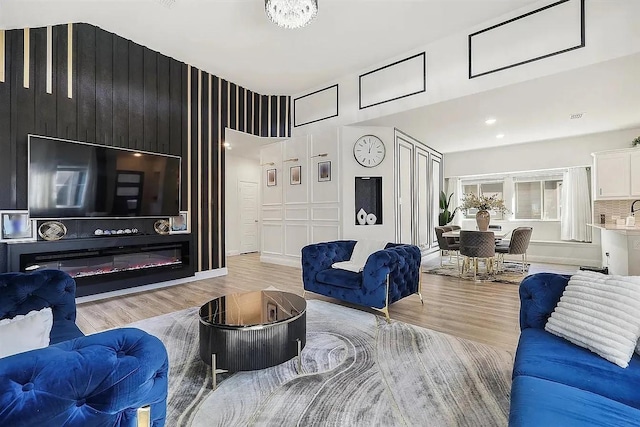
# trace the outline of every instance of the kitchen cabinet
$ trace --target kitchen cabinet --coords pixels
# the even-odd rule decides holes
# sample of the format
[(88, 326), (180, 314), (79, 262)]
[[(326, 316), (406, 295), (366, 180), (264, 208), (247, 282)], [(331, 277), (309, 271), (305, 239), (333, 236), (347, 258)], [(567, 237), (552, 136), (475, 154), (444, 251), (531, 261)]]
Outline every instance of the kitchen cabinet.
[(640, 195), (640, 153), (633, 149), (627, 150), (619, 150), (608, 152), (594, 153), (594, 196), (595, 200), (619, 199), (628, 199)]
[(640, 151), (633, 149), (635, 150), (630, 155), (630, 176), (631, 196), (636, 197), (640, 197)]

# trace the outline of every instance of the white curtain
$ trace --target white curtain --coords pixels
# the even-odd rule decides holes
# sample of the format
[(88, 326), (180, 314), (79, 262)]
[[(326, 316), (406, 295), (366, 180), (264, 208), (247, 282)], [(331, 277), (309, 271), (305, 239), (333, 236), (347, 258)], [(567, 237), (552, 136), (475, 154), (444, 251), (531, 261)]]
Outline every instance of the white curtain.
[[(445, 192), (448, 199), (449, 194), (454, 194), (451, 198), (451, 203), (449, 207), (450, 212), (454, 212), (455, 208), (461, 205), (461, 200), (463, 195), (462, 190), (461, 182), (459, 178), (454, 177), (452, 178), (448, 178), (447, 183), (447, 187)], [(459, 210), (455, 215), (453, 220), (452, 220), (451, 224), (461, 226), (463, 217), (462, 213)]]
[(588, 172), (586, 167), (578, 167), (574, 168), (570, 168), (565, 172), (563, 177), (562, 192), (561, 236), (561, 240), (572, 241), (591, 242), (592, 238), (592, 229), (586, 224), (592, 222), (592, 215)]

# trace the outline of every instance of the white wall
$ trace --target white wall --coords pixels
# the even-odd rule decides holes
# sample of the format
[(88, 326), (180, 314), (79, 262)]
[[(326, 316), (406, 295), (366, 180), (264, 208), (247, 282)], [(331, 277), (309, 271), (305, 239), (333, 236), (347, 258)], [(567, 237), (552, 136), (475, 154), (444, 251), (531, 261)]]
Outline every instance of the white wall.
[(476, 175), (507, 172), (526, 171), (591, 165), (594, 161), (590, 153), (607, 150), (630, 147), (631, 141), (640, 134), (640, 128), (626, 130), (607, 132), (576, 137), (557, 139), (468, 151), (448, 153), (444, 155), (445, 164), (444, 171), (444, 177)]
[[(225, 155), (225, 205), (226, 203), (225, 217), (226, 231), (225, 229), (226, 247), (226, 251), (227, 255), (234, 255), (239, 254), (241, 229), (240, 224), (240, 207), (238, 194), (239, 182), (243, 181), (257, 183), (259, 189), (261, 184), (260, 165), (258, 160), (241, 157), (232, 155), (232, 151), (227, 151)], [(260, 206), (260, 191), (258, 191), (258, 206)], [(258, 230), (258, 236), (260, 236), (260, 230)]]
[[(342, 190), (342, 217), (343, 237), (347, 239), (360, 240), (358, 239), (380, 240), (392, 242), (396, 240), (395, 231), (394, 153), (394, 129), (383, 127), (361, 127), (349, 126), (340, 129), (340, 140), (343, 163), (342, 174), (343, 183)], [(383, 211), (382, 224), (368, 225), (355, 225), (355, 214), (357, 210), (355, 206), (355, 177), (373, 177), (382, 176), (382, 190), (383, 196), (382, 205)], [(364, 167), (357, 163), (353, 154), (353, 146), (358, 138), (369, 134), (374, 135), (382, 140), (386, 148), (386, 156), (381, 164), (372, 168)]]
[[(388, 58), (359, 72), (347, 75), (308, 90), (293, 97), (301, 96), (335, 84), (339, 84), (339, 116), (303, 126), (293, 127), (293, 135), (311, 133), (330, 127), (335, 128), (342, 125), (348, 125), (404, 111), (502, 87), (574, 69), (640, 52), (640, 33), (637, 29), (637, 22), (630, 16), (640, 16), (640, 1), (634, 0), (598, 1), (586, 0), (586, 47), (473, 79), (468, 78), (468, 35), (475, 32), (549, 4), (550, 0), (542, 0), (534, 4), (429, 44), (417, 48), (392, 58)], [(427, 91), (421, 93), (361, 110), (359, 106), (359, 75), (426, 51), (427, 68)], [(540, 35), (540, 43), (553, 43), (545, 39), (545, 28), (533, 28), (534, 35)], [(396, 80), (399, 88), (406, 82), (399, 75)], [(555, 22), (557, 26), (567, 25), (567, 22)], [(509, 39), (500, 41), (509, 45)], [(382, 86), (381, 91), (390, 90)]]

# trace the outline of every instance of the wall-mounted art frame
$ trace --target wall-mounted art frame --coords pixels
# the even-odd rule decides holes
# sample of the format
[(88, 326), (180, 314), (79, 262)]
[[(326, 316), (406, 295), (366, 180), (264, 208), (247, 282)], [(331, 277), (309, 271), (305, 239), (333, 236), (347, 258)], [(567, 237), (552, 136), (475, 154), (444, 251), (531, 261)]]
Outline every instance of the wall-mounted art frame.
[(269, 169), (267, 170), (266, 183), (267, 187), (274, 186), (278, 185), (277, 184), (277, 170), (275, 169)]
[(318, 182), (326, 182), (331, 181), (331, 161), (324, 161), (318, 163)]
[(36, 226), (35, 221), (30, 219), (28, 211), (16, 210), (11, 211), (0, 211), (1, 230), (0, 235), (0, 242), (13, 243), (21, 242), (36, 241)]
[(290, 168), (290, 185), (300, 185), (301, 183), (301, 167), (299, 164), (298, 166), (294, 166)]
[(180, 211), (179, 215), (175, 216), (169, 217), (169, 234), (186, 234), (190, 233), (190, 229), (189, 212), (187, 211)]

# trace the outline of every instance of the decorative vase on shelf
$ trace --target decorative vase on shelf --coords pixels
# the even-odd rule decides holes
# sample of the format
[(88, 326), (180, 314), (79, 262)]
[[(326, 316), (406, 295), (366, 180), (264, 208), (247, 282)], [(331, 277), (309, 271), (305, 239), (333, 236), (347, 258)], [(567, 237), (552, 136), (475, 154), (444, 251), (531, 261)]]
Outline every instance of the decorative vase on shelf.
[(357, 213), (356, 216), (357, 220), (360, 225), (364, 225), (366, 224), (367, 214), (363, 209), (362, 207)]
[(488, 211), (484, 210), (479, 210), (476, 214), (476, 218), (477, 226), (479, 231), (488, 231), (488, 228), (490, 220), (490, 214)]
[(372, 225), (376, 224), (377, 220), (376, 214), (370, 213), (366, 216), (366, 222), (368, 225)]

